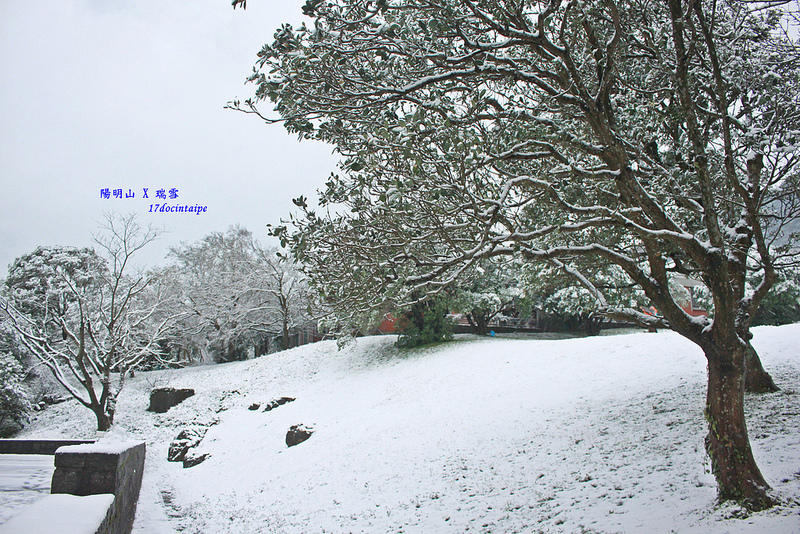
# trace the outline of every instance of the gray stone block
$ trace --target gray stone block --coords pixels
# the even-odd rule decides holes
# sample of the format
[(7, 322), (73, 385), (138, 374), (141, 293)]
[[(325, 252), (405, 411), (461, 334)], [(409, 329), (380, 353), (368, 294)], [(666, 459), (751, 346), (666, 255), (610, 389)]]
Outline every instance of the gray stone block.
[(172, 407), (182, 402), (195, 394), (194, 389), (186, 388), (178, 389), (169, 387), (167, 388), (159, 388), (151, 390), (150, 401), (148, 411), (159, 413), (165, 413)]
[(144, 442), (121, 444), (98, 444), (63, 447), (56, 452), (56, 467), (51, 486), (51, 493), (56, 494), (64, 493), (81, 496), (111, 493), (115, 496), (108, 523), (107, 532), (127, 534), (131, 531), (141, 484), (146, 450)]

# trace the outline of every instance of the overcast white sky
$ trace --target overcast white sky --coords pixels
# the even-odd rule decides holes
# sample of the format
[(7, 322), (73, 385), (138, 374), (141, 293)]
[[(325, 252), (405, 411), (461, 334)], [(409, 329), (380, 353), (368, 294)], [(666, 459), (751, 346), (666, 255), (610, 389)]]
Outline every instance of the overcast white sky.
[[(230, 0), (193, 0), (187, 3), (158, 0), (0, 0), (0, 255), (0, 279), (14, 259), (39, 245), (60, 244), (86, 246), (106, 211), (137, 212), (140, 222), (165, 227), (168, 232), (141, 258), (151, 264), (161, 260), (172, 243), (197, 240), (212, 231), (221, 231), (233, 224), (242, 224), (266, 244), (265, 224), (278, 222), (293, 210), (291, 199), (302, 194), (312, 197), (336, 165), (331, 146), (299, 141), (278, 125), (269, 126), (253, 117), (222, 108), (229, 100), (251, 96), (254, 86), (244, 83), (264, 42), (271, 42), (274, 31), (282, 22), (301, 23), (303, 0), (249, 0), (246, 11), (231, 9)], [(168, 203), (208, 205), (208, 212), (200, 215), (180, 213), (149, 213), (155, 190), (177, 188), (179, 197)], [(101, 199), (102, 188), (132, 190), (136, 198)], [(148, 188), (150, 199), (142, 199), (143, 188)]]

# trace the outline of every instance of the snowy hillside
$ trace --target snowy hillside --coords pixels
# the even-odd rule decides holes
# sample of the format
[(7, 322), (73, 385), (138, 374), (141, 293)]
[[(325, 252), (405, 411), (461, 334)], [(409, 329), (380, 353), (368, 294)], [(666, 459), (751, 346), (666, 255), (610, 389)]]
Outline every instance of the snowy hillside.
[[(670, 331), (566, 340), (464, 339), (427, 349), (402, 353), (393, 347), (394, 337), (364, 338), (340, 351), (333, 341), (310, 345), (245, 362), (173, 371), (138, 373), (122, 393), (116, 430), (147, 441), (148, 459), (135, 530), (140, 533), (407, 532), (411, 533), (512, 532), (800, 532), (800, 329), (800, 325), (755, 328), (754, 345), (783, 392), (748, 398), (748, 422), (756, 459), (784, 505), (749, 517), (735, 506), (715, 507), (715, 484), (703, 452), (705, 364), (700, 350)], [(73, 402), (49, 407), (20, 437), (93, 436), (93, 414)], [(183, 428), (209, 428), (197, 451), (211, 454), (205, 462), (189, 469), (166, 461), (168, 445)], [(197, 394), (163, 415), (145, 412), (151, 386), (195, 387)], [(315, 427), (310, 440), (289, 449), (283, 441), (288, 427), (298, 422)], [(297, 399), (265, 413), (263, 405), (283, 395)]]

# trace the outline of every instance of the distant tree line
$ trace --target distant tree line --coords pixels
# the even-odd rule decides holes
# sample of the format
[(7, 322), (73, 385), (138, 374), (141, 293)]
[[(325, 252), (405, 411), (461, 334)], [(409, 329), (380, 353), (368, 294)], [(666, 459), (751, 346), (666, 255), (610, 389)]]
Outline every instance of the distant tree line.
[(0, 291), (0, 433), (8, 434), (23, 425), (30, 410), (67, 395), (95, 413), (98, 430), (107, 430), (113, 425), (119, 393), (135, 371), (203, 363), (238, 360), (291, 346), (291, 330), (312, 320), (306, 281), (290, 260), (261, 245), (244, 228), (232, 227), (226, 233), (214, 232), (195, 244), (182, 244), (172, 249), (167, 266), (145, 269), (133, 263), (139, 252), (160, 235), (156, 228), (142, 228), (133, 216), (108, 215), (105, 224), (94, 237), (95, 247), (41, 246), (13, 261)]
[(253, 237), (250, 231), (235, 225), (225, 232), (213, 232), (197, 242), (173, 247), (169, 255), (171, 262), (161, 275), (171, 281), (175, 307), (181, 314), (170, 330), (165, 347), (176, 359), (222, 362), (240, 360), (291, 347), (293, 330), (312, 321), (314, 314), (309, 290), (304, 277), (298, 268), (275, 249), (264, 248)]

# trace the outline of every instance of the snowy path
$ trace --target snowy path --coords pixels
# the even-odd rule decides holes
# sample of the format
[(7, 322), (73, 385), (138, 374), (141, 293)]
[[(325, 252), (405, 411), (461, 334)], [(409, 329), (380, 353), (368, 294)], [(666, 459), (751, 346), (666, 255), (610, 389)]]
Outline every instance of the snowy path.
[(51, 481), (54, 470), (54, 455), (0, 454), (0, 524), (6, 522), (9, 518), (18, 513), (25, 507), (50, 493)]

